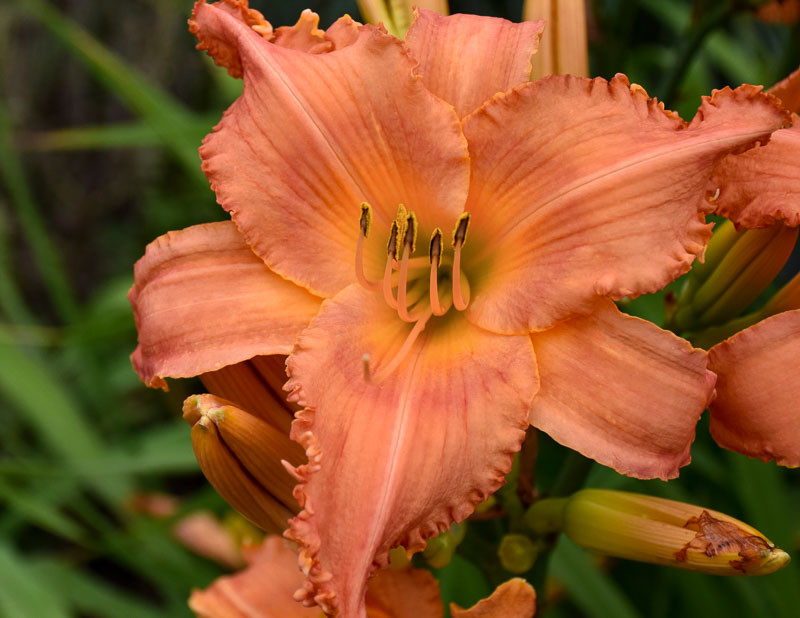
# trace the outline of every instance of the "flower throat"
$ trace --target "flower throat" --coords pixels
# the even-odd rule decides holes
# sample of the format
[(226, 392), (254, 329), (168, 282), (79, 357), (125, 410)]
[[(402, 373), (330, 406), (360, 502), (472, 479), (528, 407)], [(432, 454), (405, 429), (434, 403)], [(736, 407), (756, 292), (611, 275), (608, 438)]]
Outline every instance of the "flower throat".
[[(368, 381), (379, 382), (396, 369), (405, 357), (431, 317), (445, 315), (452, 305), (458, 311), (464, 311), (469, 303), (469, 285), (461, 272), (461, 255), (471, 216), (467, 211), (459, 217), (453, 232), (452, 245), (453, 251), (452, 258), (443, 255), (442, 236), (441, 228), (436, 227), (431, 236), (428, 258), (410, 256), (415, 252), (418, 229), (417, 216), (401, 204), (392, 223), (387, 244), (387, 257), (382, 281), (369, 281), (364, 272), (364, 245), (370, 231), (372, 219), (372, 207), (366, 203), (361, 203), (360, 230), (356, 251), (355, 272), (358, 282), (366, 289), (372, 291), (382, 290), (384, 300), (398, 315), (403, 321), (416, 324), (393, 359), (373, 377), (369, 367), (370, 359), (367, 353), (364, 357), (364, 376)], [(440, 268), (452, 265), (451, 271), (443, 274), (441, 283), (451, 280), (451, 290), (440, 295)]]

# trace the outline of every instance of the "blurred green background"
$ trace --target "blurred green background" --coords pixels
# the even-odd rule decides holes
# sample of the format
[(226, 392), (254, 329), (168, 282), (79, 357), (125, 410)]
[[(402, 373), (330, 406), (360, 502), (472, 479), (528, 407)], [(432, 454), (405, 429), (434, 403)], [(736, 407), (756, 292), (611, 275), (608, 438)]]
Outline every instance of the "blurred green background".
[[(137, 339), (126, 293), (132, 281), (132, 266), (149, 241), (169, 230), (223, 218), (200, 168), (196, 147), (241, 87), (196, 50), (186, 27), (190, 0), (132, 0), (123, 4), (91, 0), (4, 0), (0, 6), (0, 501), (0, 617), (17, 618), (190, 616), (186, 601), (191, 587), (205, 586), (224, 569), (190, 552), (174, 539), (172, 528), (182, 515), (204, 507), (223, 515), (228, 509), (199, 473), (179, 410), (184, 396), (203, 388), (193, 381), (172, 381), (170, 393), (149, 391), (139, 382), (128, 361)], [(769, 85), (800, 65), (799, 25), (764, 23), (742, 3), (645, 0), (596, 0), (590, 3), (591, 73), (608, 77), (622, 71), (688, 119), (711, 88), (748, 82)], [(546, 615), (603, 618), (718, 616), (760, 618), (800, 616), (800, 578), (796, 565), (764, 579), (720, 578), (619, 561), (599, 560), (562, 540), (551, 557), (552, 597)], [(633, 481), (597, 465), (591, 469), (587, 485), (640, 491), (709, 506), (748, 521), (797, 558), (800, 530), (800, 485), (797, 473), (722, 451), (708, 439), (706, 422), (700, 422), (693, 463), (674, 483)], [(492, 523), (477, 524), (469, 549), (438, 573), (445, 597), (470, 604), (510, 574), (499, 572), (492, 544)], [(358, 15), (354, 1), (251, 1), (274, 25), (293, 24), (303, 7), (319, 11), (324, 27), (344, 12)], [(549, 491), (569, 454), (543, 436), (538, 471), (539, 490)], [(522, 2), (478, 0), (451, 3), (451, 10), (520, 19)], [(160, 491), (176, 498), (176, 512), (160, 518), (136, 508), (135, 495)], [(629, 309), (658, 322), (661, 297), (640, 300)]]

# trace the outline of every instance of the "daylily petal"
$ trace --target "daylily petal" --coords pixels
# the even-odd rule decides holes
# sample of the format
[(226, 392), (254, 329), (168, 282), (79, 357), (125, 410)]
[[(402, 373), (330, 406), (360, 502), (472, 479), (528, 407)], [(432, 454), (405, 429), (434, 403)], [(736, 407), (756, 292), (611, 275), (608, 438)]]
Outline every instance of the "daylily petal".
[(319, 15), (308, 9), (304, 9), (295, 26), (283, 26), (276, 29), (273, 43), (288, 48), (313, 54), (323, 53), (333, 50), (334, 46), (333, 42), (327, 39), (324, 30), (319, 29)]
[(800, 113), (800, 67), (787, 77), (770, 88), (767, 92), (779, 98), (784, 106), (791, 111), (796, 113)]
[[(272, 26), (259, 11), (249, 8), (247, 0), (221, 0), (212, 4), (214, 9), (227, 14), (255, 32), (265, 40), (281, 46), (313, 54), (324, 53), (353, 43), (356, 37), (342, 36), (347, 30), (344, 26), (355, 23), (348, 15), (341, 18), (326, 32), (319, 28), (319, 15), (308, 9), (303, 10), (295, 26), (283, 26), (273, 30)], [(238, 48), (224, 37), (218, 37), (216, 33), (203, 30), (196, 19), (200, 7), (206, 5), (206, 0), (196, 0), (189, 22), (189, 31), (199, 39), (197, 49), (206, 50), (218, 65), (225, 67), (232, 77), (241, 78), (243, 73)]]
[(756, 14), (758, 18), (768, 22), (780, 22), (788, 24), (793, 24), (800, 20), (800, 1), (796, 0), (774, 0), (756, 8)]
[(328, 40), (332, 41), (334, 45), (334, 49), (339, 49), (354, 44), (358, 39), (360, 23), (355, 21), (347, 14), (341, 17), (328, 28), (325, 33)]
[[(217, 65), (224, 67), (232, 77), (238, 78), (242, 77), (242, 68), (238, 50), (222, 37), (215, 36), (214, 33), (203, 33), (196, 21), (196, 15), (199, 9), (206, 5), (206, 0), (197, 0), (194, 5), (192, 15), (189, 21), (189, 31), (198, 38), (198, 49), (207, 51)], [(260, 12), (248, 7), (248, 0), (223, 0), (213, 4), (214, 10), (224, 12), (265, 38), (270, 41), (274, 36), (273, 28)]]
[(383, 271), (389, 227), (400, 203), (415, 212), (423, 229), (452, 225), (462, 210), (469, 181), (468, 153), (457, 117), (449, 106), (431, 94), (412, 73), (414, 63), (403, 43), (371, 26), (360, 26), (356, 43), (327, 54), (311, 55), (270, 44), (240, 22), (211, 5), (200, 5), (194, 14), (200, 37), (221, 40), (238, 51), (244, 71), (244, 91), (200, 149), (203, 166), (221, 205), (228, 210), (255, 252), (276, 272), (322, 296), (331, 296), (355, 280), (354, 259), (359, 229), (360, 203), (371, 203), (377, 223), (387, 234), (371, 234), (366, 266), (367, 275), (377, 279)]
[(428, 10), (416, 8), (414, 21), (406, 36), (406, 42), (420, 64), (417, 70), (426, 86), (435, 94), (454, 106), (460, 117), (464, 117), (476, 109), (492, 96), (529, 80), (531, 71), (531, 56), (536, 50), (544, 25), (542, 20), (519, 23), (513, 23), (504, 19), (462, 14), (443, 16)]
[(753, 86), (722, 90), (705, 99), (691, 125), (649, 98), (640, 86), (629, 87), (627, 79), (620, 74), (610, 82), (555, 75), (519, 87), (494, 99), (463, 121), (472, 159), (472, 182), (466, 210), (472, 213), (471, 233), (464, 260), (471, 261), (472, 300), (466, 313), (471, 321), (494, 332), (515, 333), (545, 329), (560, 319), (590, 310), (596, 295), (633, 296), (655, 291), (688, 270), (695, 257), (702, 254), (711, 233), (703, 218), (709, 208), (703, 195), (713, 164), (727, 152), (748, 146), (788, 122), (788, 113)]
[(438, 582), (429, 571), (409, 568), (401, 569), (388, 568), (381, 571), (369, 581), (366, 596), (367, 614), (369, 618), (442, 618), (444, 614)]
[(720, 187), (720, 192), (715, 204), (715, 212), (728, 218), (738, 225), (750, 228), (768, 227), (779, 222), (791, 227), (800, 225), (800, 147), (800, 122), (792, 128), (776, 131), (768, 143), (738, 155), (726, 157), (717, 167), (709, 187)]
[[(219, 578), (207, 589), (193, 591), (189, 602), (190, 608), (202, 618), (320, 618), (319, 608), (305, 608), (293, 599), (293, 593), (303, 582), (304, 578), (297, 566), (296, 553), (280, 536), (268, 536), (259, 548), (246, 553), (250, 563), (248, 568), (236, 574)], [(385, 569), (369, 582), (367, 594), (367, 610), (369, 618), (441, 618), (443, 611), (437, 580), (427, 570), (409, 569)]]
[(547, 433), (557, 441), (625, 474), (641, 478), (675, 478), (679, 469), (690, 461), (690, 447), (695, 435), (695, 426), (713, 390), (714, 376), (706, 370), (706, 354), (692, 347), (688, 342), (644, 320), (620, 313), (611, 301), (602, 301), (590, 315), (563, 322), (546, 331), (532, 335), (540, 374), (541, 388), (534, 400), (530, 418), (531, 424)]
[(180, 231), (170, 232), (149, 244), (144, 255), (135, 265), (135, 282), (129, 294), (139, 334), (139, 344), (131, 358), (139, 377), (149, 386), (166, 388), (164, 377), (191, 377), (262, 354), (288, 354), (298, 333), (305, 327), (319, 308), (320, 299), (272, 272), (250, 249), (231, 221), (194, 226)]
[(195, 553), (230, 569), (237, 569), (245, 566), (242, 551), (229, 531), (211, 511), (202, 510), (194, 511), (183, 517), (172, 527), (172, 536), (178, 540), (185, 547)]
[(345, 617), (362, 616), (365, 580), (375, 565), (386, 565), (389, 548), (402, 544), (411, 552), (424, 548), (424, 540), (469, 515), (476, 504), (502, 485), (513, 456), (524, 439), (528, 410), (537, 386), (535, 359), (529, 337), (502, 337), (473, 327), (455, 312), (431, 320), (399, 367), (379, 384), (364, 381), (364, 353), (369, 354), (379, 375), (406, 339), (411, 327), (399, 320), (378, 295), (354, 285), (324, 303), (320, 313), (301, 336), (287, 363), (293, 398), (309, 408), (298, 415), (291, 432), (306, 447), (310, 462), (296, 471), (301, 482), (296, 495), (305, 510), (291, 522), (291, 537), (303, 544), (300, 561), (310, 580), (299, 594), (330, 612), (338, 608)]
[(451, 604), (451, 613), (453, 618), (531, 618), (535, 614), (536, 593), (532, 586), (523, 579), (515, 578), (505, 582), (496, 588), (492, 595), (466, 610), (460, 608), (454, 604)]
[(800, 377), (797, 360), (800, 356), (800, 310), (793, 310), (771, 317), (740, 332), (709, 350), (709, 366), (718, 376), (716, 390), (717, 394), (710, 406), (710, 429), (713, 437), (721, 446), (766, 461), (775, 460), (778, 464), (793, 467), (800, 466)]
[(279, 536), (268, 536), (258, 550), (250, 567), (236, 574), (219, 578), (207, 589), (193, 591), (189, 603), (190, 608), (202, 618), (319, 618), (319, 610), (315, 608), (304, 608), (293, 599), (293, 592), (303, 581), (302, 573), (297, 568), (295, 551)]
[(294, 411), (299, 407), (284, 400), (282, 386), (285, 381), (285, 355), (274, 355), (262, 357), (255, 357), (249, 360), (224, 367), (216, 371), (203, 374), (199, 377), (210, 393), (233, 402), (242, 408), (265, 421), (288, 436)]

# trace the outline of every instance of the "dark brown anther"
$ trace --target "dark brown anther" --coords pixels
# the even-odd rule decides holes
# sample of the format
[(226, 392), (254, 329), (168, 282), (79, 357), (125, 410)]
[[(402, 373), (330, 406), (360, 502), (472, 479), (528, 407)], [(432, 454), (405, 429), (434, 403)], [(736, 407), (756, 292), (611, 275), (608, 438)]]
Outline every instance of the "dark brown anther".
[(442, 233), (440, 229), (436, 228), (433, 233), (431, 239), (429, 249), (430, 262), (438, 267), (440, 263), (442, 243)]
[(366, 239), (368, 235), (371, 224), (372, 215), (372, 211), (371, 207), (368, 203), (364, 202), (361, 205), (360, 227), (361, 233)]
[(409, 248), (412, 254), (415, 250), (417, 230), (417, 223), (415, 213), (410, 212), (406, 224), (406, 228), (403, 240), (403, 246)]
[(465, 242), (470, 219), (470, 214), (466, 212), (459, 217), (456, 228), (453, 234), (453, 247), (462, 246)]
[(397, 253), (397, 247), (398, 227), (396, 219), (392, 224), (389, 241), (387, 247), (387, 253), (391, 258), (395, 258)]

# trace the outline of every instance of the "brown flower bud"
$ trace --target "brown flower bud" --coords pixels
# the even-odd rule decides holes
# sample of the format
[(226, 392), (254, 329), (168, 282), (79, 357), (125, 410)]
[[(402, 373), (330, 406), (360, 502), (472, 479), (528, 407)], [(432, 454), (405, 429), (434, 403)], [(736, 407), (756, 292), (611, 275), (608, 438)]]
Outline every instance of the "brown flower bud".
[(286, 522), (299, 508), (292, 494), (294, 482), (283, 467), (281, 459), (296, 464), (304, 460), (301, 447), (267, 423), (224, 400), (212, 395), (195, 395), (184, 401), (183, 416), (192, 426), (192, 443), (196, 457), (206, 477), (223, 498), (247, 518), (265, 530), (279, 532), (286, 528)]

